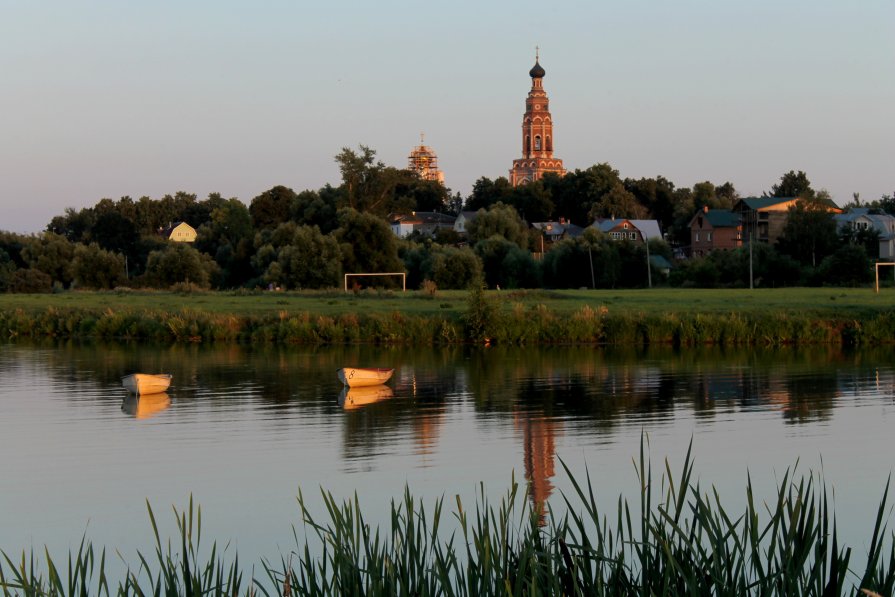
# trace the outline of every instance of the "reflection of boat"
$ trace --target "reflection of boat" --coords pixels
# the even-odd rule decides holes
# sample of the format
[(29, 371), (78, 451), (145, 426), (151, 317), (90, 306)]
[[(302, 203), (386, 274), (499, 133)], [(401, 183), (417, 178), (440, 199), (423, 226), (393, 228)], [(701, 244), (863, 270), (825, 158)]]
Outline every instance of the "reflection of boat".
[(358, 408), (386, 399), (393, 397), (393, 392), (390, 387), (380, 384), (381, 385), (356, 387), (344, 387), (339, 397), (339, 404), (346, 410), (350, 410)]
[(338, 370), (337, 374), (340, 380), (347, 386), (352, 387), (373, 386), (383, 384), (389, 380), (395, 369), (377, 368), (344, 368)]
[(122, 411), (139, 419), (145, 419), (153, 416), (167, 409), (170, 405), (170, 397), (165, 393), (156, 393), (139, 396), (135, 395), (128, 395), (122, 403)]
[(122, 385), (130, 392), (137, 395), (150, 394), (165, 392), (168, 388), (171, 382), (172, 374), (148, 374), (136, 373), (122, 377)]

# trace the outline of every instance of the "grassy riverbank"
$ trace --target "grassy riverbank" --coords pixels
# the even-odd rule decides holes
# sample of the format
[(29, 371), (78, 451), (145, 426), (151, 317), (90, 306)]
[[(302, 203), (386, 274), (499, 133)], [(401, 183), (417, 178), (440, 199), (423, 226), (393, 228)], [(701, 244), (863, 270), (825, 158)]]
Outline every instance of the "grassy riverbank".
[[(0, 561), (0, 586), (4, 594), (103, 595), (483, 595), (756, 595), (829, 597), (856, 594), (859, 588), (890, 596), (895, 588), (895, 544), (886, 529), (888, 483), (875, 516), (872, 534), (858, 553), (840, 542), (827, 488), (813, 475), (796, 479), (789, 470), (781, 478), (775, 499), (757, 504), (750, 482), (745, 489), (746, 505), (744, 512), (726, 512), (717, 493), (698, 486), (689, 453), (676, 480), (668, 467), (655, 479), (642, 445), (638, 468), (640, 487), (638, 504), (619, 498), (615, 509), (605, 511), (596, 503), (590, 477), (573, 481), (574, 493), (563, 496), (565, 516), (532, 511), (515, 485), (498, 505), (491, 505), (482, 496), (470, 510), (457, 499), (448, 517), (443, 499), (428, 508), (409, 493), (392, 505), (388, 528), (370, 528), (357, 498), (341, 504), (325, 492), (326, 521), (311, 516), (306, 498), (299, 494), (303, 526), (296, 531), (296, 546), (278, 562), (262, 561), (253, 578), (246, 578), (238, 555), (213, 546), (201, 549), (201, 513), (190, 505), (176, 517), (180, 536), (172, 541), (160, 538), (154, 514), (148, 511), (157, 546), (154, 554), (139, 555), (122, 580), (106, 577), (106, 553), (85, 542), (64, 561), (24, 552), (19, 559), (6, 553)], [(856, 569), (853, 560), (866, 561)]]
[(895, 340), (895, 296), (888, 290), (876, 295), (871, 289), (796, 288), (790, 289), (732, 290), (657, 289), (625, 290), (438, 292), (432, 295), (420, 291), (343, 293), (338, 291), (290, 293), (264, 292), (204, 292), (184, 293), (143, 291), (87, 292), (29, 295), (0, 295), (0, 337), (92, 338), (186, 342), (345, 343), (356, 342), (425, 344), (484, 343), (538, 344), (549, 343), (778, 345), (796, 343), (878, 344)]

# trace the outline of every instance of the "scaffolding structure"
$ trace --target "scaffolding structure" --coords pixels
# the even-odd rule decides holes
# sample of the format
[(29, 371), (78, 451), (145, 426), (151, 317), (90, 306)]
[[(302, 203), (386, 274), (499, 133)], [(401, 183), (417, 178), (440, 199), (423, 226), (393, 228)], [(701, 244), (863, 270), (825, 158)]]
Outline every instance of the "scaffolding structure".
[(438, 159), (436, 154), (432, 148), (424, 144), (424, 137), (421, 133), (420, 144), (412, 149), (408, 159), (408, 169), (417, 172), (422, 180), (436, 181), (444, 185), (444, 175), (442, 171), (438, 169)]

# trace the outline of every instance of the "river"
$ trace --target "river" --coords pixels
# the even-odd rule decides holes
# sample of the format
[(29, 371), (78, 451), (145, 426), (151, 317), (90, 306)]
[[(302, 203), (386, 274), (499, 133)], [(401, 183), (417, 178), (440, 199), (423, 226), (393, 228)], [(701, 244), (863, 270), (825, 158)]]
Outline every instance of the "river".
[[(203, 542), (216, 541), (250, 565), (294, 550), (293, 525), (301, 526), (296, 497), (300, 488), (316, 512), (322, 512), (321, 487), (343, 500), (357, 494), (373, 524), (387, 522), (387, 504), (407, 487), (425, 500), (458, 495), (469, 505), (483, 482), (486, 494), (499, 499), (514, 479), (530, 483), (532, 502), (562, 509), (562, 493), (572, 490), (562, 462), (581, 480), (589, 472), (604, 510), (613, 516), (618, 495), (637, 496), (638, 485), (633, 462), (645, 437), (657, 480), (667, 459), (676, 474), (692, 439), (696, 475), (703, 489), (715, 485), (732, 511), (743, 506), (747, 471), (760, 495), (770, 499), (777, 478), (798, 461), (799, 472), (818, 471), (835, 491), (836, 510), (845, 536), (863, 550), (887, 478), (893, 470), (891, 435), (895, 418), (895, 351), (891, 348), (853, 351), (825, 348), (764, 350), (672, 349), (637, 350), (584, 347), (407, 349), (364, 346), (275, 348), (21, 343), (0, 345), (0, 549), (14, 555), (32, 549), (64, 555), (85, 536), (133, 564), (137, 550), (152, 554), (153, 540), (146, 503), (152, 504), (163, 536), (175, 535), (172, 506), (182, 511), (192, 499), (202, 507)], [(346, 365), (395, 367), (389, 397), (355, 395), (346, 402), (334, 371)], [(126, 399), (119, 376), (136, 371), (173, 373), (174, 381), (166, 396)]]

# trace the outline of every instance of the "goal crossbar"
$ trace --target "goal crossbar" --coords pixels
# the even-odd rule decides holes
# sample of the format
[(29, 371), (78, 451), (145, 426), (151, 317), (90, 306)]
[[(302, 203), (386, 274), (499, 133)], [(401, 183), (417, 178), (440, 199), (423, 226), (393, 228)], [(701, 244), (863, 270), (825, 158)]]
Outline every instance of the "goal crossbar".
[(400, 276), (402, 280), (402, 291), (406, 292), (406, 272), (384, 272), (382, 273), (352, 273), (344, 274), (344, 288), (345, 292), (348, 292), (348, 283), (349, 277), (359, 277), (382, 276)]

